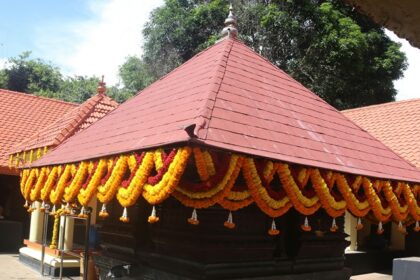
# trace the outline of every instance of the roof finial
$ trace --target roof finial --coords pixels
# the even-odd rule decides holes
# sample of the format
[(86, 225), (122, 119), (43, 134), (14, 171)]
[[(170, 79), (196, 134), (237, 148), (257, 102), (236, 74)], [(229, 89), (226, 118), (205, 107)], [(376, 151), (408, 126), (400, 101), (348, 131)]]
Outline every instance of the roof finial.
[(97, 91), (98, 94), (105, 94), (106, 92), (106, 83), (104, 81), (104, 75), (102, 75), (102, 79), (101, 80), (98, 84)]
[(237, 18), (234, 13), (232, 4), (231, 2), (229, 9), (229, 14), (224, 23), (226, 25), (225, 26), (222, 31), (222, 35), (234, 38), (236, 38), (238, 34), (237, 23)]

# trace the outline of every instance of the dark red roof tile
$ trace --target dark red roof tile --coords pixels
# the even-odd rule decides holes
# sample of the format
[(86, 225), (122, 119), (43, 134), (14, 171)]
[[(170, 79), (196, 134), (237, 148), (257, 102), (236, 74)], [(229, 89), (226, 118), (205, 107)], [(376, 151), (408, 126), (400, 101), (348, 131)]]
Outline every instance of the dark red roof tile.
[[(73, 162), (131, 151), (190, 141), (210, 146), (278, 160), (369, 176), (420, 182), (420, 173), (412, 165), (405, 161), (368, 133), (360, 128), (327, 103), (237, 40), (225, 39), (199, 54), (150, 86), (87, 129), (74, 136), (36, 163), (37, 166)], [(194, 136), (189, 135), (184, 129), (189, 126), (194, 126)]]

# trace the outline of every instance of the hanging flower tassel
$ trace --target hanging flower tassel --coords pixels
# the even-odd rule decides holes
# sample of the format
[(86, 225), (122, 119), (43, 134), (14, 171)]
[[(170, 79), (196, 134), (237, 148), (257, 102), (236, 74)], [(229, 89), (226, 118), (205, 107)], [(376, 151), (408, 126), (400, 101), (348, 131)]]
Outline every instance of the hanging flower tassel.
[(230, 210), (228, 217), (228, 219), (224, 222), (224, 226), (229, 229), (234, 229), (236, 225), (235, 224), (233, 221), (233, 218), (232, 213)]
[(106, 208), (106, 204), (103, 204), (101, 209), (99, 213), (99, 217), (104, 218), (105, 218), (109, 217), (109, 213), (108, 213)]
[(420, 232), (420, 226), (419, 221), (416, 221), (414, 229), (415, 232)]
[(36, 210), (34, 202), (32, 202), (32, 203), (28, 209), (27, 210), (28, 213), (32, 213), (35, 209)]
[(87, 212), (84, 206), (82, 206), (81, 210), (78, 216), (78, 217), (82, 218), (86, 218), (88, 217)]
[(359, 230), (363, 229), (363, 227), (364, 227), (360, 218), (360, 216), (357, 221), (356, 229)]
[(50, 215), (55, 215), (56, 213), (56, 207), (54, 204), (53, 207), (50, 213)]
[(188, 224), (189, 223), (193, 225), (198, 225), (199, 223), (199, 222), (196, 209), (194, 207), (194, 209), (191, 216), (188, 220)]
[(399, 221), (398, 227), (398, 231), (404, 234), (406, 233), (406, 230), (401, 221)]
[(276, 224), (274, 218), (273, 218), (272, 222), (271, 227), (268, 231), (268, 234), (271, 236), (275, 236), (279, 234), (281, 232), (276, 228)]
[(42, 212), (45, 212), (45, 203), (43, 200), (40, 208), (41, 213)]
[(24, 208), (29, 208), (29, 205), (28, 200), (25, 200)]
[(72, 210), (69, 203), (67, 203), (64, 209), (64, 214), (71, 214)]
[(123, 213), (121, 217), (120, 216), (119, 220), (125, 223), (128, 223), (129, 221), (128, 212), (127, 214), (127, 209), (128, 208), (124, 207)]
[(380, 221), (378, 225), (377, 234), (379, 235), (383, 234), (384, 231), (382, 222)]
[(308, 232), (311, 231), (312, 228), (311, 227), (309, 224), (308, 218), (306, 216), (304, 222), (304, 223), (305, 224), (301, 225), (301, 229), (304, 231)]
[(148, 222), (152, 224), (155, 223), (157, 223), (159, 221), (159, 217), (157, 217), (156, 212), (155, 206), (153, 206), (151, 215), (148, 218)]
[(332, 232), (336, 232), (338, 230), (338, 226), (337, 226), (335, 218), (333, 218), (332, 224), (330, 230)]

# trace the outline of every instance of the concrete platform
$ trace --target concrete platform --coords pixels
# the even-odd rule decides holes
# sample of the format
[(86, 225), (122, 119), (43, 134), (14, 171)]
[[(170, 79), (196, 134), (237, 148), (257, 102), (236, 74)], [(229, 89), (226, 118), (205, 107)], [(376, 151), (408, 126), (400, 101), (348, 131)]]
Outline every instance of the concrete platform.
[[(0, 279), (25, 280), (36, 280), (57, 279), (50, 276), (46, 276), (42, 277), (39, 271), (32, 268), (24, 264), (19, 261), (19, 254), (0, 254)], [(70, 280), (83, 280), (78, 276), (76, 277), (63, 277), (63, 279)]]
[(350, 279), (351, 280), (392, 280), (392, 275), (377, 273), (367, 273), (369, 274), (364, 274), (352, 276)]

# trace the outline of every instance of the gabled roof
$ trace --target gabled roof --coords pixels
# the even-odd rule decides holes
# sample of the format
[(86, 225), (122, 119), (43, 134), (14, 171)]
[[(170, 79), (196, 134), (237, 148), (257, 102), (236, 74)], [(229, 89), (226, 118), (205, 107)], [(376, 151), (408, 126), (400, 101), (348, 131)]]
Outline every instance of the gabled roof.
[(52, 123), (72, 109), (76, 108), (78, 104), (71, 103), (58, 100), (41, 97), (23, 93), (0, 89), (0, 174), (16, 173), (9, 170), (8, 165), (9, 155), (13, 146), (35, 133), (39, 129)]
[(86, 130), (74, 136), (37, 162), (34, 166), (58, 164), (78, 161), (137, 150), (184, 142), (190, 142), (273, 159), (368, 176), (420, 182), (420, 172), (371, 135), (360, 128), (320, 98), (236, 39), (226, 38), (199, 54), (147, 88)]
[(62, 142), (76, 133), (88, 127), (93, 123), (100, 119), (118, 106), (118, 103), (106, 95), (100, 93), (93, 96), (79, 106), (69, 111), (57, 120), (41, 129), (17, 145), (13, 149), (13, 153), (16, 153), (44, 147), (54, 147), (62, 143)]
[(420, 168), (420, 99), (409, 100), (389, 103), (342, 111), (342, 113), (396, 152), (419, 168)]

